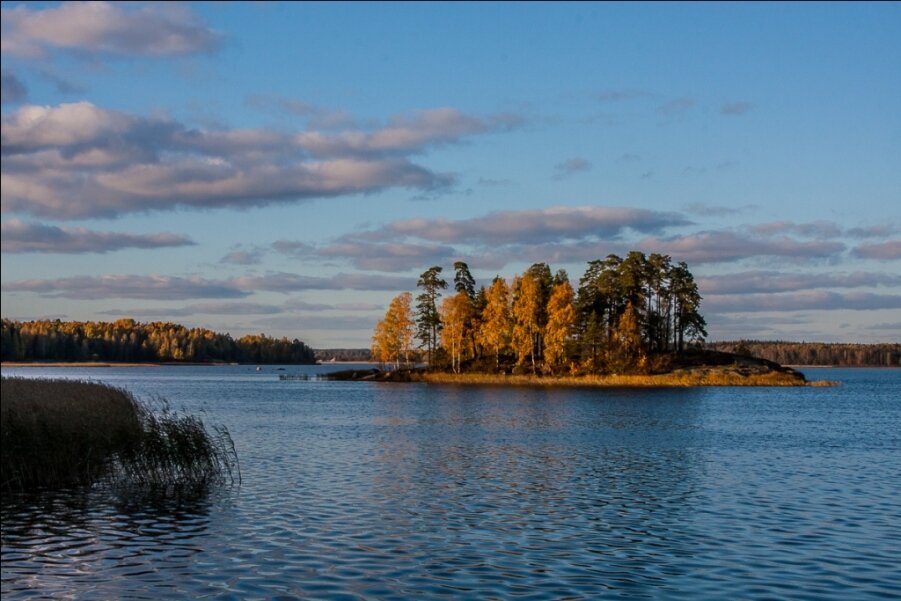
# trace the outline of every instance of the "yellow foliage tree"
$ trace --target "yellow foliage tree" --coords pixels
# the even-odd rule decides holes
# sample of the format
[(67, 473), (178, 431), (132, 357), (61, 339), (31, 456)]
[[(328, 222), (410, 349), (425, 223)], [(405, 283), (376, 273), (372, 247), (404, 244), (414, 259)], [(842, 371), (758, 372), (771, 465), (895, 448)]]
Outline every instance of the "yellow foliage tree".
[(493, 349), (496, 361), (496, 369), (499, 368), (499, 360), (500, 354), (509, 348), (512, 337), (513, 323), (510, 304), (510, 290), (504, 279), (497, 276), (486, 293), (486, 304), (482, 314), (480, 327), (477, 333), (478, 343), (485, 348)]
[(409, 356), (414, 334), (414, 319), (412, 307), (412, 293), (406, 292), (395, 297), (389, 305), (384, 318), (377, 323), (372, 339), (372, 349), (373, 357), (380, 363), (394, 363), (398, 368), (402, 358), (405, 363), (409, 363)]
[(541, 308), (541, 293), (540, 284), (531, 273), (527, 272), (514, 280), (514, 297), (512, 310), (514, 319), (513, 338), (513, 346), (517, 356), (517, 364), (522, 365), (531, 360), (532, 369), (535, 370), (536, 362), (536, 352), (541, 352), (536, 347), (541, 334), (539, 322)]
[(553, 369), (557, 368), (565, 362), (567, 346), (571, 336), (576, 320), (576, 314), (574, 304), (574, 292), (569, 282), (564, 281), (557, 284), (552, 291), (547, 307), (548, 319), (544, 339), (545, 346), (544, 351), (545, 362)]
[(452, 370), (456, 373), (460, 372), (461, 362), (466, 349), (473, 313), (472, 301), (465, 291), (461, 291), (443, 300), (440, 310), (440, 314), (442, 326), (441, 337), (441, 345), (450, 356)]
[(638, 314), (633, 305), (630, 301), (611, 334), (607, 358), (608, 368), (616, 372), (643, 372), (647, 366), (647, 359), (643, 351), (641, 327)]

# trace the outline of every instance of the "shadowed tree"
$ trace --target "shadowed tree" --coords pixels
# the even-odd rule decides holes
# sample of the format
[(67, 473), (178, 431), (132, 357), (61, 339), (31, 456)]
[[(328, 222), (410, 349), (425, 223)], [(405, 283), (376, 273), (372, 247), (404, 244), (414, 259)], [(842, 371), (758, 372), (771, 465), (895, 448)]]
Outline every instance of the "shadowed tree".
[(416, 286), (423, 290), (416, 298), (417, 304), (417, 332), (416, 336), (427, 351), (427, 360), (431, 366), (434, 351), (437, 347), (439, 340), (439, 333), (441, 326), (441, 321), (437, 306), (437, 300), (441, 296), (440, 291), (447, 288), (447, 282), (439, 276), (443, 269), (439, 266), (433, 266), (421, 274)]
[(471, 300), (475, 300), (476, 291), (475, 290), (475, 281), (469, 270), (467, 263), (460, 261), (456, 261), (453, 266), (455, 271), (454, 282), (455, 292), (465, 292)]

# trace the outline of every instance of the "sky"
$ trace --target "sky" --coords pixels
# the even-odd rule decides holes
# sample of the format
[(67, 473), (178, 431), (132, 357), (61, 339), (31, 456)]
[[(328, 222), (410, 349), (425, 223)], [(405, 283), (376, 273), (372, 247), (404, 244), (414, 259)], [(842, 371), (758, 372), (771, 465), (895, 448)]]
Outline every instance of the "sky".
[(452, 280), (453, 261), (466, 260), (480, 284), (521, 273), (534, 261), (565, 269), (576, 286), (588, 261), (635, 250), (663, 253), (688, 264), (699, 285), (710, 341), (735, 339), (894, 342), (901, 340), (901, 3), (210, 3), (2, 2), (2, 316), (13, 319), (170, 321), (232, 333), (297, 337), (315, 348), (368, 347), (373, 328), (393, 296), (415, 289), (419, 273), (438, 264)]

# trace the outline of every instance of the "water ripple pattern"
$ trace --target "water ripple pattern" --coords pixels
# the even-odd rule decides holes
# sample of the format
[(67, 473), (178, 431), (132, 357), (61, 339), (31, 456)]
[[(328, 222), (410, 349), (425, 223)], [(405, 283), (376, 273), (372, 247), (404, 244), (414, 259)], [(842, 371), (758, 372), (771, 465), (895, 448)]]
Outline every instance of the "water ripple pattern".
[(901, 599), (901, 370), (811, 370), (810, 376), (844, 381), (840, 388), (611, 390), (435, 386), (278, 380), (279, 373), (313, 373), (324, 368), (231, 367), (75, 370), (4, 370), (4, 375), (87, 377), (127, 388), (140, 396), (161, 395), (210, 422), (226, 424), (235, 439), (244, 478), (240, 488), (191, 497), (120, 496), (99, 490), (24, 497), (4, 494), (2, 506), (2, 599), (714, 599)]

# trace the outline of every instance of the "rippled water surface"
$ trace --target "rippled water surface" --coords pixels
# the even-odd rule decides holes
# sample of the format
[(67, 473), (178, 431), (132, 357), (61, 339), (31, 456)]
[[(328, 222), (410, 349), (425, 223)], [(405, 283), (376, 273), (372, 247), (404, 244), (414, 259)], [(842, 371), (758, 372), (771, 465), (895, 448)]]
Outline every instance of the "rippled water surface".
[(243, 485), (197, 498), (118, 497), (99, 491), (21, 499), (4, 494), (2, 506), (2, 598), (134, 599), (205, 598), (230, 599), (639, 599), (702, 598), (868, 599), (901, 597), (901, 370), (806, 370), (809, 377), (843, 381), (839, 388), (610, 390), (465, 387), (278, 380), (278, 374), (326, 369), (230, 366), (98, 369), (3, 369), (4, 375), (90, 378), (124, 387), (143, 398), (159, 395), (232, 431), (241, 461)]

